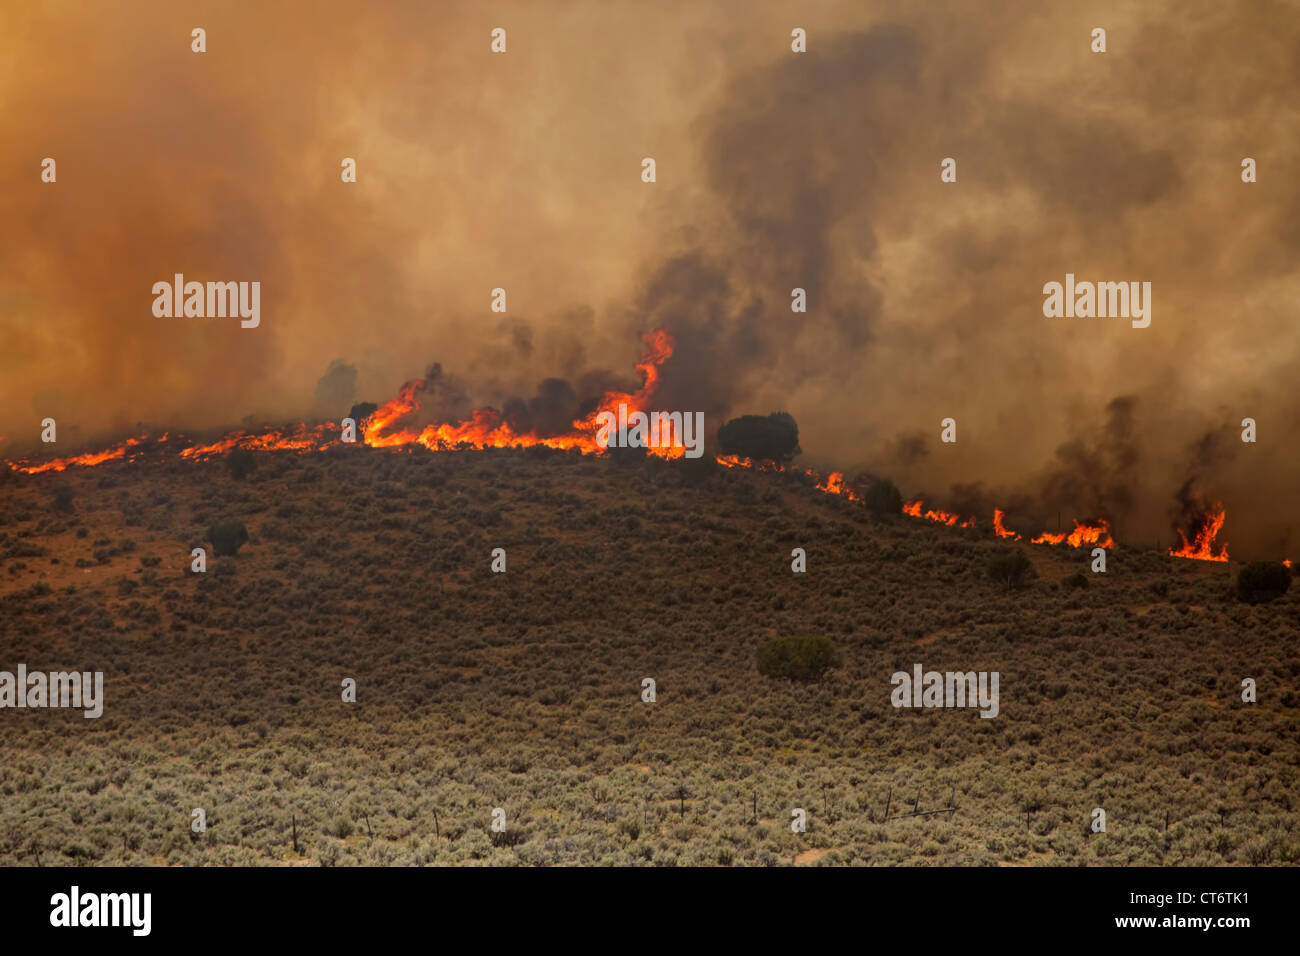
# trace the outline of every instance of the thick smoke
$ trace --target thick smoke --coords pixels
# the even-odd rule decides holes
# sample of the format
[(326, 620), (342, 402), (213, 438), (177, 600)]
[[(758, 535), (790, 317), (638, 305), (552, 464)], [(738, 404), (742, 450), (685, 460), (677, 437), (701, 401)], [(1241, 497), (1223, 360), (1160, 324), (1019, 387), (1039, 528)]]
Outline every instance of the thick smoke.
[[(172, 4), (134, 3), (130, 19), (107, 9), (17, 5), (0, 15), (7, 67), (0, 75), (0, 215), (0, 456), (35, 440), (39, 418), (58, 410), (61, 438), (148, 427), (195, 429), (258, 417), (275, 422), (314, 415), (320, 374), (337, 358), (356, 368), (355, 397), (383, 402), (432, 355), (451, 371), (425, 394), (426, 414), (454, 418), (489, 403), (519, 424), (550, 430), (609, 387), (632, 388), (640, 332), (663, 324), (679, 341), (661, 392), (665, 407), (704, 412), (713, 427), (730, 415), (784, 408), (796, 417), (808, 464), (883, 474), (947, 507), (1000, 505), (1032, 522), (1102, 515), (1139, 540), (1168, 539), (1171, 504), (1184, 484), (1226, 506), (1234, 553), (1300, 554), (1295, 364), (1300, 332), (1292, 317), (1300, 236), (1295, 49), (1300, 17), (1290, 4), (1152, 3), (1081, 16), (1074, 6), (830, 2), (805, 11), (771, 0), (735, 9), (609, 2), (469, 4), (314, 4), (308, 23), (297, 4)], [(199, 280), (261, 280), (263, 325), (152, 318), (150, 285), (178, 272)], [(1042, 286), (1070, 272), (1084, 279), (1153, 282), (1153, 324), (1042, 317)], [(1258, 420), (1260, 441), (1200, 468), (1188, 448), (1209, 431), (1233, 437), (1242, 417)], [(1109, 52), (1088, 51), (1093, 20), (1108, 28)], [(488, 53), (489, 29), (508, 28), (509, 53)], [(39, 182), (41, 157), (58, 159), (58, 184)], [(938, 442), (940, 419), (957, 418), (957, 444)], [(193, 26), (207, 28), (209, 53), (189, 52)], [(789, 52), (794, 25), (808, 29), (808, 53)], [(1240, 182), (1242, 157), (1259, 161), (1259, 183)], [(339, 181), (342, 157), (357, 159), (358, 182)], [(957, 159), (957, 183), (939, 182), (942, 158)], [(658, 182), (640, 182), (642, 157), (657, 159)], [(488, 308), (495, 287), (508, 289), (508, 314)], [(793, 288), (807, 291), (808, 312), (790, 311)]]

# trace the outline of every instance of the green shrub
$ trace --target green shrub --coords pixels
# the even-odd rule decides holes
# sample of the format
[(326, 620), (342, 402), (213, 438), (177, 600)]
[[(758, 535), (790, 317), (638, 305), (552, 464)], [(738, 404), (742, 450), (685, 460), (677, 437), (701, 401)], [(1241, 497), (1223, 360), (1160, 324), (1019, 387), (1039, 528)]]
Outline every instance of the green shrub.
[(896, 486), (887, 479), (880, 479), (871, 482), (868, 486), (864, 496), (864, 502), (869, 512), (878, 517), (901, 514), (903, 503), (901, 494)]
[(74, 501), (75, 497), (75, 493), (71, 487), (65, 485), (57, 487), (54, 491), (53, 496), (52, 507), (54, 511), (62, 513), (73, 513), (75, 509)]
[(760, 674), (773, 678), (781, 678), (808, 682), (820, 680), (829, 669), (839, 666), (840, 662), (839, 655), (831, 641), (823, 636), (777, 637), (761, 645), (757, 651), (757, 664)]
[(228, 555), (234, 556), (241, 546), (248, 541), (249, 537), (246, 529), (242, 522), (235, 519), (223, 519), (210, 526), (207, 535), (208, 540), (213, 544), (214, 553), (219, 556)]
[(1239, 600), (1252, 604), (1268, 603), (1286, 593), (1290, 585), (1291, 571), (1281, 562), (1258, 561), (1249, 563), (1239, 574), (1237, 581), (1237, 592)]
[(990, 577), (1010, 589), (1019, 588), (1036, 576), (1032, 563), (1021, 549), (1014, 549), (995, 556), (989, 560), (987, 567)]
[(257, 460), (253, 453), (246, 449), (237, 447), (227, 455), (226, 460), (231, 476), (235, 480), (242, 480), (257, 469)]
[(677, 469), (684, 484), (695, 485), (703, 484), (719, 470), (716, 457), (706, 452), (698, 458), (683, 457), (677, 461)]
[(1088, 577), (1081, 572), (1077, 572), (1064, 578), (1061, 583), (1064, 588), (1086, 588), (1089, 584)]

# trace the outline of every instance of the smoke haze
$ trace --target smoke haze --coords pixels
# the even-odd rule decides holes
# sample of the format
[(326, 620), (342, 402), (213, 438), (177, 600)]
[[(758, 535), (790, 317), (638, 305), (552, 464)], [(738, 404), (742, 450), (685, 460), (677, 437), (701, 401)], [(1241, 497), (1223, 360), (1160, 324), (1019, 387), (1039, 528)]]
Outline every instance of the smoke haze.
[[(353, 399), (382, 402), (437, 361), (440, 414), (493, 404), (514, 424), (553, 430), (604, 388), (633, 386), (640, 332), (663, 325), (678, 339), (658, 404), (705, 413), (711, 430), (731, 415), (787, 410), (797, 419), (806, 464), (879, 474), (951, 506), (1005, 507), (1031, 521), (1107, 516), (1121, 540), (1171, 542), (1170, 527), (1205, 501), (1222, 500), (1234, 556), (1300, 557), (1300, 393), (1295, 384), (1300, 216), (1300, 9), (1293, 3), (718, 3), (383, 3), (152, 3), (10, 5), (0, 12), (0, 433), (0, 458), (29, 451), (46, 414), (59, 418), (61, 440), (146, 427), (190, 429), (341, 414)], [(190, 279), (262, 282), (262, 326), (244, 331), (235, 320), (153, 318), (151, 285), (178, 272)], [(1044, 319), (1042, 286), (1071, 272), (1084, 281), (1152, 281), (1152, 326), (1134, 330), (1125, 319)], [(508, 54), (489, 53), (490, 29), (508, 30)], [(940, 419), (957, 419), (957, 444), (938, 442)], [(1259, 422), (1259, 444), (1240, 443), (1242, 418)], [(358, 160), (357, 184), (339, 182), (342, 157)], [(1108, 53), (1089, 52), (1091, 28), (1107, 29)], [(790, 30), (808, 30), (808, 53), (790, 53)], [(488, 310), (493, 288), (508, 290), (508, 314)], [(1244, 156), (1259, 162), (1259, 183), (1241, 183)], [(942, 158), (957, 159), (957, 183), (939, 182)], [(808, 313), (790, 312), (792, 288), (807, 289)], [(39, 181), (45, 156), (58, 161), (58, 184)], [(191, 53), (190, 30), (205, 27), (208, 53)], [(640, 182), (644, 156), (657, 160), (657, 183)]]

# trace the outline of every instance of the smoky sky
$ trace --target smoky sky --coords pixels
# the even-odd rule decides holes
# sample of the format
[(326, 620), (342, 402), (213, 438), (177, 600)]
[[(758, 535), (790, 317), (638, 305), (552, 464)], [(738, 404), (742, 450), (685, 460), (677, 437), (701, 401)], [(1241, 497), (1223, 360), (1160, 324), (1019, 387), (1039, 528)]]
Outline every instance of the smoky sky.
[[(46, 413), (90, 436), (137, 427), (196, 429), (307, 417), (348, 397), (381, 402), (436, 361), (445, 371), (446, 410), (493, 404), (513, 422), (549, 430), (605, 387), (632, 387), (640, 332), (664, 325), (679, 343), (664, 376), (664, 407), (703, 411), (715, 428), (727, 415), (787, 410), (798, 420), (806, 464), (882, 474), (944, 506), (1007, 504), (1030, 522), (1107, 515), (1123, 539), (1168, 539), (1172, 511), (1190, 494), (1224, 501), (1234, 555), (1300, 548), (1296, 366), (1300, 188), (1300, 11), (1288, 3), (675, 3), (412, 3), (348, 3), (9, 5), (0, 15), (0, 435), (0, 452), (31, 443)], [(154, 319), (150, 286), (178, 272), (196, 280), (261, 280), (262, 323), (252, 331), (235, 321)], [(1069, 273), (1094, 281), (1151, 281), (1153, 323), (1042, 317), (1042, 286)], [(1238, 441), (1243, 417), (1258, 421), (1258, 444)], [(790, 52), (791, 28), (808, 30), (808, 53)], [(357, 159), (357, 184), (339, 181), (342, 157)], [(508, 53), (489, 52), (489, 32), (507, 29)], [(958, 442), (939, 443), (939, 422), (956, 418)], [(57, 159), (58, 183), (39, 181), (44, 156)], [(206, 28), (208, 53), (189, 51), (193, 27)], [(489, 311), (495, 287), (508, 290), (507, 315)], [(1089, 51), (1092, 28), (1107, 29), (1107, 53)], [(790, 312), (792, 288), (807, 290), (808, 313)], [(944, 157), (957, 160), (957, 183), (939, 182)], [(1258, 183), (1241, 183), (1240, 162), (1257, 160)], [(640, 180), (645, 156), (657, 160), (657, 183)]]

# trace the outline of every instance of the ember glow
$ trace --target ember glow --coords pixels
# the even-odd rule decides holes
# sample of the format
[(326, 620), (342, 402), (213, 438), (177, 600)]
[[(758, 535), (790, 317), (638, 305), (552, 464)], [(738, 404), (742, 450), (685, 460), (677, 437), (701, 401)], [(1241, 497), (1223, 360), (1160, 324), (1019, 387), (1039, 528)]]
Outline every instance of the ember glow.
[(1192, 538), (1190, 542), (1182, 529), (1177, 530), (1183, 546), (1178, 549), (1169, 549), (1168, 554), (1175, 557), (1221, 562), (1227, 562), (1229, 558), (1226, 542), (1222, 545), (1220, 551), (1215, 552), (1216, 538), (1226, 519), (1226, 513), (1221, 504), (1215, 503), (1192, 530)]

